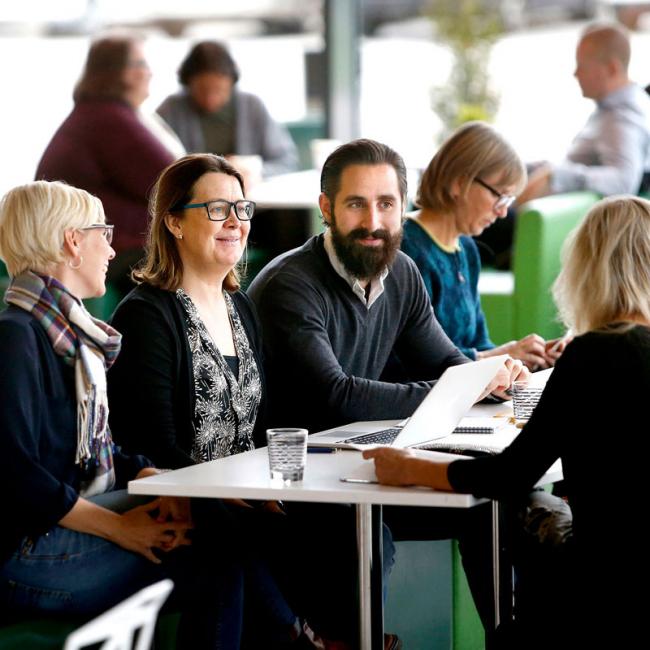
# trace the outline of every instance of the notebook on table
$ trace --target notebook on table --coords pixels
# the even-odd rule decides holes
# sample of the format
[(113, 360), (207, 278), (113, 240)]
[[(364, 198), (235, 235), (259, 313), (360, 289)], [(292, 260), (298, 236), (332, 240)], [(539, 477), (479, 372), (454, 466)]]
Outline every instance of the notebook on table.
[(390, 445), (401, 448), (418, 446), (450, 435), (463, 417), (480, 396), (508, 357), (503, 355), (447, 368), (409, 419), (403, 422), (391, 421), (389, 427), (385, 423), (356, 423), (314, 434), (309, 437), (308, 444), (312, 446), (322, 446), (360, 450), (372, 445)]
[(502, 417), (463, 417), (451, 434), (492, 434), (507, 424), (507, 419)]

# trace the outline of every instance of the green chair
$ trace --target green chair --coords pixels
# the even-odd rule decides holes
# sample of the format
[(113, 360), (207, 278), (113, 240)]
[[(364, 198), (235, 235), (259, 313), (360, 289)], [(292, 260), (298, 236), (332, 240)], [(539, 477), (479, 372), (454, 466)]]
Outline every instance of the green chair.
[(534, 331), (546, 339), (554, 338), (561, 335), (563, 331), (551, 293), (551, 287), (560, 270), (560, 253), (564, 242), (568, 235), (581, 221), (589, 210), (600, 198), (597, 194), (589, 192), (575, 192), (539, 198), (526, 204), (517, 219), (514, 241), (514, 260), (512, 273), (493, 271), (482, 272), (479, 284), (482, 304), (493, 340), (497, 343), (521, 338)]

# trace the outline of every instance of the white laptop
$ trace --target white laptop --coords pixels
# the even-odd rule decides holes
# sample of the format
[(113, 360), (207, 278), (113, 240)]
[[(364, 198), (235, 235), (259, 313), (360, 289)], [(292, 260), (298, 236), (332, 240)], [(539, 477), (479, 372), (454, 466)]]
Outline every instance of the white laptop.
[(401, 448), (419, 446), (451, 434), (455, 427), (480, 396), (508, 357), (506, 354), (469, 363), (449, 367), (435, 384), (411, 417), (404, 421), (358, 422), (317, 433), (309, 436), (308, 445), (314, 447), (329, 447), (360, 450), (372, 445), (390, 445)]

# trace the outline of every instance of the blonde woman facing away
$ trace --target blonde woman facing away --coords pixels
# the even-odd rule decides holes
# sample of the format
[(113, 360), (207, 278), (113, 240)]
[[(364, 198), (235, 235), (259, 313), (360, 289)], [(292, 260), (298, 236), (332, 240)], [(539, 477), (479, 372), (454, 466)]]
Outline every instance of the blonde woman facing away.
[(525, 167), (517, 154), (498, 132), (485, 123), (473, 122), (459, 127), (441, 147), (430, 162), (421, 179), (417, 200), (420, 209), (405, 221), (401, 247), (416, 263), (422, 275), (437, 318), (445, 332), (459, 349), (473, 360), (505, 353), (524, 362), (531, 369), (545, 368), (553, 364), (564, 348), (564, 341), (545, 342), (538, 334), (530, 334), (522, 339), (495, 346), (490, 338), (478, 291), (478, 279), (481, 268), (479, 253), (473, 237), (479, 235), (497, 219), (505, 217), (508, 209), (527, 182)]
[[(554, 294), (563, 319), (577, 335), (561, 356), (533, 415), (516, 440), (500, 455), (468, 461), (385, 448), (365, 452), (366, 458), (374, 458), (379, 481), (396, 485), (421, 485), (501, 499), (534, 485), (557, 458), (562, 460), (567, 495), (573, 514), (573, 535), (547, 574), (549, 596), (537, 612), (539, 623), (519, 647), (632, 647), (645, 631), (644, 605), (631, 595), (649, 573), (646, 534), (648, 440), (645, 409), (650, 393), (650, 202), (636, 197), (612, 197), (597, 203), (567, 243), (563, 258), (563, 269), (554, 286)], [(557, 633), (563, 621), (565, 632)]]

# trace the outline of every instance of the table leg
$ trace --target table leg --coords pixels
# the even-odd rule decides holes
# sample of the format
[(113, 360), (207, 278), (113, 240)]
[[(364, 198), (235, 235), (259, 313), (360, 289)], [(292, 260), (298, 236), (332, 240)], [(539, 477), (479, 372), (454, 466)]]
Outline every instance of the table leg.
[(358, 560), (359, 608), (359, 624), (360, 650), (371, 650), (372, 625), (371, 612), (371, 574), (372, 552), (372, 506), (368, 504), (356, 504), (356, 513)]
[[(382, 556), (381, 552), (382, 540), (381, 531), (382, 525), (381, 508), (377, 507), (375, 515), (377, 522), (373, 527), (373, 507), (369, 504), (356, 504), (357, 541), (358, 547), (359, 601), (359, 620), (360, 650), (383, 650), (383, 607), (381, 571)], [(377, 582), (377, 571), (380, 577)]]
[(500, 603), (501, 605), (500, 592), (500, 578), (501, 580), (500, 570), (500, 508), (497, 500), (493, 500), (491, 504), (492, 510), (492, 545), (493, 587), (494, 617), (494, 629), (497, 629), (500, 624), (501, 620)]
[(508, 537), (504, 533), (504, 528), (506, 524), (498, 500), (492, 500), (492, 541), (493, 563), (494, 611), (494, 626), (495, 630), (503, 623), (512, 621), (513, 613), (513, 573), (512, 562), (507, 545), (504, 541)]
[(373, 647), (383, 649), (384, 626), (383, 573), (383, 510), (381, 505), (372, 505), (372, 552), (371, 575), (371, 610)]

